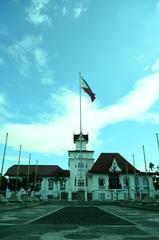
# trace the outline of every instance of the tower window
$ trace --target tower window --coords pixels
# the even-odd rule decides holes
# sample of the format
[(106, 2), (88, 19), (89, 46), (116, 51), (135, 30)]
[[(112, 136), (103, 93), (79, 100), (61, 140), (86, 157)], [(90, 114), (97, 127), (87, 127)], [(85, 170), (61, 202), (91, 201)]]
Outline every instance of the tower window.
[(77, 181), (75, 177), (74, 185), (76, 186), (77, 185)]
[(80, 187), (84, 186), (84, 180), (78, 180), (78, 186)]
[(78, 168), (84, 168), (84, 163), (78, 163)]

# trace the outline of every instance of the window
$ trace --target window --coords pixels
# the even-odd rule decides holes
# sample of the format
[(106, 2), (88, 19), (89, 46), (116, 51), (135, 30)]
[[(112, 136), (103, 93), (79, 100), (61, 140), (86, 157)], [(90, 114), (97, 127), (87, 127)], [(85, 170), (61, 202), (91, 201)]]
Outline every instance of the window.
[(77, 181), (75, 177), (75, 180), (74, 185), (76, 186), (77, 185)]
[(61, 190), (65, 190), (66, 186), (66, 180), (64, 178), (60, 183), (60, 188)]
[(123, 183), (125, 187), (128, 187), (129, 185), (129, 176), (128, 178), (127, 176), (123, 178)]
[(103, 187), (105, 182), (103, 178), (99, 178), (98, 181), (98, 183), (99, 187)]
[(78, 163), (78, 168), (84, 168), (84, 163)]
[(78, 185), (79, 187), (83, 187), (84, 185), (84, 180), (78, 180)]
[(113, 172), (109, 174), (109, 189), (121, 189), (121, 185), (119, 179), (119, 173)]
[(48, 188), (49, 190), (53, 190), (53, 179), (49, 179), (48, 182)]

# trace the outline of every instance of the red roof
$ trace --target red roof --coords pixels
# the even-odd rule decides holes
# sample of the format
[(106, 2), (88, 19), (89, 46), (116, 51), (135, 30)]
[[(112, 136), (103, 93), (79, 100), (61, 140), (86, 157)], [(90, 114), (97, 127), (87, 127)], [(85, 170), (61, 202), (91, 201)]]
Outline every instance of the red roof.
[[(119, 167), (122, 171), (122, 173), (125, 173), (126, 171), (126, 162), (127, 164), (128, 173), (134, 173), (134, 169), (133, 165), (132, 165), (124, 158), (118, 153), (101, 153), (99, 157), (96, 162), (95, 162), (93, 166), (89, 171), (91, 173), (108, 173), (114, 159), (115, 159)], [(136, 172), (138, 172), (140, 171), (136, 169)]]
[[(69, 176), (68, 170), (64, 170), (62, 169), (57, 165), (37, 165), (37, 176), (43, 176), (48, 177), (53, 176), (59, 172), (63, 172), (65, 174), (63, 175)], [(10, 176), (16, 176), (17, 172), (18, 165), (14, 165), (8, 169), (5, 175)], [(19, 176), (27, 176), (28, 172), (28, 165), (20, 165), (19, 168)], [(29, 170), (29, 175), (31, 175), (35, 173), (36, 169), (36, 165), (30, 165)]]
[[(74, 143), (79, 139), (80, 135), (81, 134), (74, 134)], [(84, 139), (84, 140), (88, 142), (88, 134), (82, 134), (82, 136)]]

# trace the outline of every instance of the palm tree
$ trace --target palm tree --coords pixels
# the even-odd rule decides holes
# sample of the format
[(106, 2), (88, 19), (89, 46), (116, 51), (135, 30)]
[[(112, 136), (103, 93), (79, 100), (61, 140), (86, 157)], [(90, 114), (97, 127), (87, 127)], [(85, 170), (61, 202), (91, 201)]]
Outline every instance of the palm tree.
[(155, 166), (151, 161), (149, 164), (149, 167), (150, 171), (153, 171)]

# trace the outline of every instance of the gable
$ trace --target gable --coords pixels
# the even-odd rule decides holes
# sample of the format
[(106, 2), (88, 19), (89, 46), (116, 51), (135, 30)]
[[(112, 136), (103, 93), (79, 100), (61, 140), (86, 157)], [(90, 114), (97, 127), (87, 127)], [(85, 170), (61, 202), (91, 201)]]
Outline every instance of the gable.
[[(117, 169), (122, 171), (120, 172), (122, 173), (126, 173), (126, 166), (127, 164), (128, 173), (134, 173), (134, 168), (132, 164), (131, 164), (123, 157), (118, 153), (101, 153), (99, 157), (96, 161), (92, 167), (89, 171), (91, 173), (109, 173), (111, 169), (113, 162), (113, 160), (115, 160)], [(136, 172), (140, 172), (137, 168), (136, 171)]]

